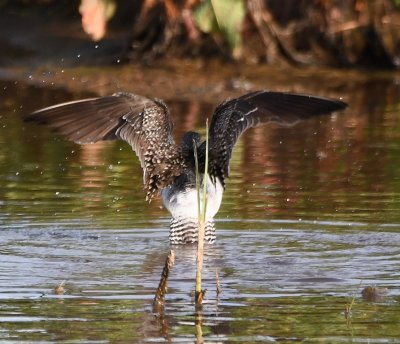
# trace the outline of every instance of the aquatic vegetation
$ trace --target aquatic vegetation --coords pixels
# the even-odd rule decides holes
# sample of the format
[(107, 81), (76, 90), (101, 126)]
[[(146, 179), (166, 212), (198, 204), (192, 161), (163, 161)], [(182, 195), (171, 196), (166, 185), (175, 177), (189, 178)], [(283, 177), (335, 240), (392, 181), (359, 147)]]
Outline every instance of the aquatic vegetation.
[[(195, 141), (193, 141), (193, 145), (195, 158), (196, 182), (197, 199), (198, 209), (198, 240), (197, 245), (196, 268), (195, 301), (197, 305), (201, 305), (206, 291), (202, 289), (201, 283), (202, 281), (202, 274), (204, 250), (204, 240), (206, 220), (207, 202), (207, 191), (209, 150), (208, 127), (208, 119), (206, 122), (206, 138), (205, 161), (204, 174), (199, 169), (199, 161), (197, 151), (197, 146)], [(201, 190), (201, 185), (204, 188)]]

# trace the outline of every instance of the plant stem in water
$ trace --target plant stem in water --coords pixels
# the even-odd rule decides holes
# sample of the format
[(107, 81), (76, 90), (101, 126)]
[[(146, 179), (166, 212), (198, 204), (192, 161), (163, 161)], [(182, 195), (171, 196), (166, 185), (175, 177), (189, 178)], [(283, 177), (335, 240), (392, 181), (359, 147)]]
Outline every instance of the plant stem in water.
[(201, 180), (198, 162), (197, 148), (194, 143), (194, 149), (196, 172), (196, 184), (198, 204), (198, 244), (197, 248), (196, 269), (195, 301), (197, 306), (201, 305), (205, 294), (205, 291), (202, 290), (202, 273), (204, 250), (204, 240), (206, 219), (207, 201), (207, 191), (208, 169), (208, 120), (206, 123), (206, 148), (205, 165), (203, 177), (203, 183), (202, 198), (201, 195), (201, 189), (200, 180)]

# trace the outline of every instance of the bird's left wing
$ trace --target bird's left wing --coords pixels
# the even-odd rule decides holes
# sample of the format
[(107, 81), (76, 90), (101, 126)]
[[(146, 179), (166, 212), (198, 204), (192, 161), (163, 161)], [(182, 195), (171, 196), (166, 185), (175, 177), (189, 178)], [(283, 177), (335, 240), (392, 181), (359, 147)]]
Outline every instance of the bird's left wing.
[(167, 106), (161, 100), (152, 100), (142, 96), (121, 92), (108, 96), (81, 100), (64, 103), (42, 109), (25, 116), (25, 120), (45, 124), (59, 132), (68, 139), (80, 144), (92, 143), (102, 140), (122, 139), (130, 144), (140, 160), (144, 175), (144, 183), (147, 190), (146, 198), (150, 201), (156, 191), (171, 184), (176, 176), (181, 174), (183, 167), (183, 159), (180, 149), (175, 143), (172, 135), (173, 125)]
[[(292, 126), (304, 119), (319, 115), (326, 114), (343, 109), (347, 106), (344, 102), (318, 97), (300, 94), (265, 91), (256, 91), (237, 98), (224, 102), (217, 107), (212, 118), (209, 130), (209, 172), (212, 178), (218, 177), (224, 185), (224, 180), (229, 174), (229, 164), (233, 148), (239, 137), (243, 132), (249, 128), (262, 124), (275, 123), (282, 126)], [(204, 164), (205, 144), (201, 144), (200, 151), (201, 163)]]

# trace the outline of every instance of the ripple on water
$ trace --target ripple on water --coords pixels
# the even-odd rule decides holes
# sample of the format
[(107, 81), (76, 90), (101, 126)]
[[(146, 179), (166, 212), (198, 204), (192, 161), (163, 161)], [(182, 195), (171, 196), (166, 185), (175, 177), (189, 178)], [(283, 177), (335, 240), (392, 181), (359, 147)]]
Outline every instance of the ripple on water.
[[(308, 341), (343, 342), (396, 342), (400, 335), (400, 293), (399, 289), (400, 231), (399, 203), (400, 147), (396, 111), (388, 112), (385, 104), (348, 111), (345, 116), (325, 117), (291, 129), (265, 127), (254, 130), (243, 136), (232, 156), (232, 170), (217, 224), (218, 243), (206, 246), (203, 287), (207, 289), (206, 299), (201, 311), (194, 309), (192, 292), (194, 288), (195, 246), (176, 247), (176, 263), (171, 273), (165, 307), (157, 311), (152, 308), (152, 300), (168, 250), (168, 217), (157, 200), (150, 205), (145, 204), (142, 189), (142, 171), (130, 148), (122, 143), (104, 143), (80, 147), (64, 140), (42, 127), (28, 126), (21, 121), (18, 103), (33, 107), (50, 105), (48, 101), (66, 101), (76, 97), (62, 90), (44, 90), (29, 86), (13, 87), (8, 83), (7, 102), (0, 103), (0, 178), (3, 182), (0, 192), (0, 342), (109, 342), (180, 341), (241, 342), (303, 342)], [(204, 114), (211, 111), (209, 104), (172, 101), (178, 138), (190, 122), (196, 127), (204, 122)], [(362, 300), (361, 290), (368, 285), (389, 289), (387, 295), (378, 302)], [(64, 282), (65, 295), (55, 295), (53, 289)], [(222, 293), (216, 296), (216, 270), (219, 274)], [(394, 91), (379, 99), (393, 100)], [(367, 106), (372, 98), (358, 103)], [(379, 120), (372, 120), (376, 111)]]

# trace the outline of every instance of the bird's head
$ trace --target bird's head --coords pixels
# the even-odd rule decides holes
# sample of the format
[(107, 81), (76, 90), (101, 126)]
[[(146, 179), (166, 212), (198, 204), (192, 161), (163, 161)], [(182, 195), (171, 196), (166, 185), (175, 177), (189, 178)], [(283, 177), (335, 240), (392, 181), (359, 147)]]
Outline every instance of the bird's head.
[(190, 164), (190, 165), (194, 164), (194, 144), (198, 149), (201, 144), (201, 135), (195, 132), (190, 131), (186, 133), (185, 133), (182, 139), (181, 147), (183, 156), (186, 162)]
[(198, 148), (201, 143), (201, 137), (199, 133), (190, 131), (186, 133), (185, 133), (182, 139), (182, 145), (181, 143), (182, 150), (187, 150), (185, 151), (192, 150), (193, 150), (194, 143)]

